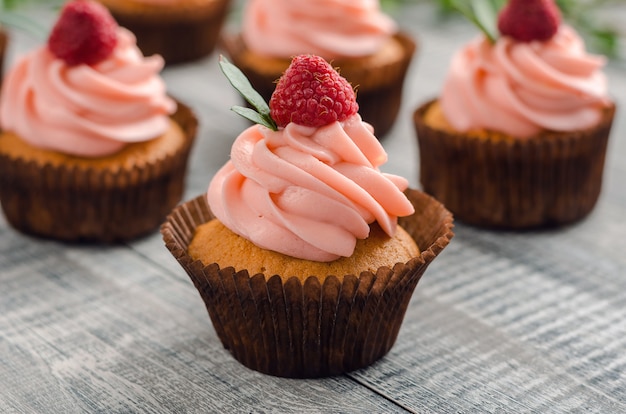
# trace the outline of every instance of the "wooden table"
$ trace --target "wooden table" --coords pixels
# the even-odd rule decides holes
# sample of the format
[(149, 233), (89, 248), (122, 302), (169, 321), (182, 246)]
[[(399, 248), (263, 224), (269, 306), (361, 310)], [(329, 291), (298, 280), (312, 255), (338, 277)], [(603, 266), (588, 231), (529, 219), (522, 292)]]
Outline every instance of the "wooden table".
[[(609, 413), (626, 412), (626, 142), (626, 115), (620, 105), (610, 144), (602, 196), (592, 215), (578, 224), (557, 230), (518, 233), (485, 231), (457, 223), (455, 239), (427, 271), (415, 292), (396, 343), (388, 355), (370, 367), (346, 375), (318, 380), (294, 380), (266, 376), (243, 367), (221, 347), (200, 297), (187, 276), (164, 247), (159, 232), (129, 244), (111, 247), (70, 245), (28, 237), (14, 231), (0, 218), (0, 413), (255, 412), (415, 412), (462, 413), (485, 412), (586, 412)], [(433, 7), (417, 3), (396, 12), (403, 27), (418, 37), (421, 45), (405, 87), (405, 100), (399, 119), (384, 143), (391, 159), (384, 169), (410, 178), (413, 187), (418, 187), (417, 147), (410, 116), (416, 105), (437, 94), (452, 51), (477, 33), (467, 23), (438, 23)], [(190, 166), (186, 199), (204, 192), (212, 175), (228, 158), (230, 144), (247, 123), (228, 110), (240, 100), (221, 75), (215, 55), (196, 63), (168, 68), (163, 72), (171, 93), (194, 107), (202, 122)], [(626, 69), (622, 62), (612, 62), (607, 69), (613, 96), (620, 104), (626, 101)], [(32, 40), (16, 34), (9, 62), (20, 52), (32, 46)]]

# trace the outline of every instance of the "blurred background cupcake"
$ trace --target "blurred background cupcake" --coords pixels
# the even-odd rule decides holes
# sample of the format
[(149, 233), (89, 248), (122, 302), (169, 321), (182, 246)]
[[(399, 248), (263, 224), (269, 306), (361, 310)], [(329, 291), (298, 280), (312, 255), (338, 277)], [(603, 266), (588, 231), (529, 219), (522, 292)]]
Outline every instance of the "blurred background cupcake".
[(374, 126), (377, 137), (383, 137), (393, 126), (401, 104), (404, 79), (416, 48), (415, 41), (399, 29), (392, 19), (381, 11), (378, 0), (349, 2), (336, 0), (249, 0), (244, 5), (240, 33), (224, 33), (222, 45), (230, 59), (242, 70), (265, 99), (269, 100), (277, 80), (288, 66), (293, 56), (307, 53), (321, 56), (333, 64), (357, 91), (357, 99), (363, 119)]
[(476, 16), (470, 8), (461, 10), (477, 22), (485, 32), (455, 53), (451, 61), (441, 95), (417, 109), (414, 116), (420, 155), (420, 180), (424, 190), (443, 202), (459, 220), (479, 226), (521, 229), (570, 223), (581, 219), (593, 209), (600, 194), (607, 144), (615, 110), (602, 69), (606, 58), (586, 53), (583, 42), (573, 28), (561, 23), (561, 14), (553, 0), (510, 0), (496, 18), (496, 11)]
[(134, 238), (155, 230), (182, 196), (188, 156), (196, 134), (197, 120), (190, 109), (169, 97), (159, 73), (163, 66), (163, 59), (157, 55), (145, 59), (137, 47), (132, 32), (118, 26), (105, 8), (96, 2), (78, 0), (67, 3), (53, 29), (47, 43), (20, 57), (5, 77), (0, 103), (0, 204), (9, 224), (21, 232), (68, 241), (86, 240), (110, 242)]
[(192, 61), (209, 55), (214, 49), (222, 26), (230, 6), (231, 0), (98, 0), (108, 8), (120, 25), (132, 31), (137, 36), (137, 45), (145, 55), (160, 54), (165, 60), (166, 64), (171, 64)]

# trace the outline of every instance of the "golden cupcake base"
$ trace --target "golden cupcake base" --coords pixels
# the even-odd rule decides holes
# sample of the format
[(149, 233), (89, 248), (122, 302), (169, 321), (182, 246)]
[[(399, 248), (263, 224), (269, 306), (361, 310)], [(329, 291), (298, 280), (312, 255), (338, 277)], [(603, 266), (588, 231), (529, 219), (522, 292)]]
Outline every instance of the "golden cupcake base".
[(425, 115), (434, 101), (430, 101), (418, 108), (414, 114), (420, 157), (420, 180), (424, 190), (443, 203), (460, 221), (482, 227), (510, 229), (525, 229), (565, 225), (582, 219), (592, 211), (600, 195), (607, 145), (615, 110), (614, 105), (606, 109), (600, 124), (592, 129), (565, 133), (547, 132), (525, 139), (520, 139), (488, 131), (464, 134), (441, 128), (434, 128), (425, 121)]
[(92, 167), (85, 163), (75, 164), (43, 163), (37, 159), (29, 160), (6, 153), (0, 153), (0, 204), (9, 224), (16, 229), (27, 234), (64, 241), (117, 242), (136, 238), (155, 230), (182, 197), (188, 159), (196, 134), (197, 120), (190, 108), (178, 102), (178, 110), (171, 117), (181, 128), (184, 134), (183, 143), (175, 152), (156, 160), (133, 166), (108, 168), (97, 163)]
[(407, 195), (418, 213), (399, 220), (399, 224), (413, 237), (423, 253), (406, 263), (398, 263), (393, 268), (381, 267), (377, 271), (341, 276), (328, 275), (320, 284), (320, 279), (312, 276), (301, 282), (298, 278), (275, 275), (269, 277), (263, 274), (250, 275), (247, 270), (237, 272), (231, 267), (220, 268), (217, 264), (204, 264), (189, 257), (187, 249), (194, 235), (196, 227), (214, 218), (203, 195), (178, 206), (168, 217), (161, 230), (167, 248), (186, 271), (203, 299), (216, 332), (225, 348), (242, 364), (252, 369), (275, 376), (299, 378), (325, 377), (351, 371), (368, 366), (385, 355), (394, 344), (414, 289), (428, 266), (448, 244), (452, 238), (453, 217), (441, 204), (426, 194), (413, 190), (407, 190)]

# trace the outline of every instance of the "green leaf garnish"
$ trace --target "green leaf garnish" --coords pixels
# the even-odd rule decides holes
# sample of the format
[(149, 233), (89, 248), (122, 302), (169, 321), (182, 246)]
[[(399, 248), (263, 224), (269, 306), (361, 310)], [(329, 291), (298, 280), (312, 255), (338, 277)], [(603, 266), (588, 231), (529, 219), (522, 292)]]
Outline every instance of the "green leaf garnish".
[(276, 124), (270, 117), (271, 123), (261, 114), (255, 110), (251, 108), (238, 106), (234, 106), (230, 108), (232, 111), (253, 122), (264, 126), (275, 131), (277, 130)]
[(499, 35), (496, 24), (497, 20), (497, 15), (498, 5), (492, 0), (450, 0), (450, 5), (459, 12), (464, 15), (467, 19), (478, 27), (485, 35), (491, 43), (495, 43)]
[[(65, 0), (0, 0), (0, 26), (4, 26), (19, 30), (33, 36), (39, 40), (45, 41), (48, 37), (49, 29), (27, 15), (29, 9), (25, 6), (32, 6), (36, 5), (39, 7), (45, 6), (51, 9), (58, 8)], [(24, 9), (22, 12), (18, 9)]]
[(497, 26), (498, 12), (495, 4), (489, 0), (472, 0), (472, 7), (475, 12), (476, 17), (480, 24), (492, 35), (487, 35), (492, 41), (498, 37), (499, 33)]
[(46, 29), (33, 20), (23, 15), (17, 13), (11, 12), (0, 12), (0, 26), (5, 25), (3, 26), (11, 27), (18, 29), (31, 34), (40, 39), (46, 39), (48, 34)]
[(247, 78), (239, 68), (228, 61), (224, 56), (220, 55), (219, 60), (219, 64), (222, 71), (231, 84), (254, 109), (235, 106), (231, 108), (234, 112), (254, 122), (265, 126), (275, 131), (278, 130), (276, 123), (271, 117), (270, 112), (270, 108), (263, 98), (252, 86)]
[[(607, 10), (611, 10), (610, 6), (622, 4), (624, 0), (556, 0), (565, 20), (572, 26), (577, 28), (590, 43), (591, 48), (612, 58), (623, 58), (620, 54), (621, 39), (623, 39), (623, 30), (618, 30), (615, 25), (606, 21)], [(435, 0), (443, 16), (447, 17), (454, 12), (473, 12), (467, 4), (469, 0)], [(495, 10), (500, 10), (507, 0), (481, 0), (493, 3)], [(486, 28), (487, 33), (499, 33), (488, 29), (489, 25), (482, 16), (480, 20)], [(409, 0), (395, 0), (400, 2)], [(497, 22), (493, 18), (491, 22)]]

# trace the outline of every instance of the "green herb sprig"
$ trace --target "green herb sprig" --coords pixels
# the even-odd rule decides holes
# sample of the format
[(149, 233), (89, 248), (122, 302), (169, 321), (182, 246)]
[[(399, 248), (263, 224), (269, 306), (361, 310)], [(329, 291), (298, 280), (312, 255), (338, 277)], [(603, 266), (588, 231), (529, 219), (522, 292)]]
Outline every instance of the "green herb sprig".
[(495, 43), (499, 35), (497, 27), (497, 10), (499, 10), (499, 0), (449, 0), (450, 6), (465, 16), (468, 20), (476, 25), (485, 35), (491, 43)]
[(221, 70), (232, 85), (254, 109), (246, 107), (236, 106), (231, 107), (232, 111), (251, 121), (265, 126), (275, 131), (279, 130), (276, 124), (271, 117), (270, 112), (270, 108), (263, 98), (253, 87), (243, 72), (236, 66), (231, 63), (224, 56), (220, 55), (219, 60), (219, 65)]
[(46, 39), (48, 35), (48, 30), (39, 23), (29, 17), (19, 10), (25, 7), (35, 5), (39, 6), (44, 5), (52, 9), (58, 8), (63, 2), (63, 0), (0, 0), (0, 26), (10, 27), (32, 35), (40, 39)]
[(31, 19), (19, 13), (7, 12), (0, 11), (0, 26), (11, 27), (24, 32), (32, 34), (38, 38), (45, 39), (47, 35), (47, 30), (37, 23)]
[[(620, 42), (620, 31), (616, 28), (599, 21), (596, 16), (596, 12), (603, 7), (622, 2), (624, 0), (555, 0), (565, 20), (580, 31), (584, 38), (588, 40), (591, 48), (611, 58), (619, 58)], [(507, 0), (434, 0), (438, 5), (442, 15), (447, 16), (458, 11), (476, 25), (492, 43), (499, 35), (497, 28), (497, 12), (503, 7)]]

